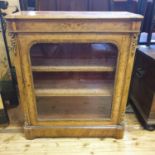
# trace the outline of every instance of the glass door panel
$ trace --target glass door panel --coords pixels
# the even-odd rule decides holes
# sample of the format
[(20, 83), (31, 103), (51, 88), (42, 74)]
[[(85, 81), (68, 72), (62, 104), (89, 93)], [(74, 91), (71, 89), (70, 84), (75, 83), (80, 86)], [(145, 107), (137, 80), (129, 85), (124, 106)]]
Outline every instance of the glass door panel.
[(38, 116), (39, 120), (86, 120), (111, 119), (111, 114), (112, 104), (114, 84), (116, 67), (117, 59), (117, 48), (113, 44), (99, 43), (74, 43), (52, 44), (45, 44), (41, 43), (35, 45), (31, 48), (30, 55), (32, 67), (32, 73), (33, 77), (34, 87), (36, 98), (36, 104)]

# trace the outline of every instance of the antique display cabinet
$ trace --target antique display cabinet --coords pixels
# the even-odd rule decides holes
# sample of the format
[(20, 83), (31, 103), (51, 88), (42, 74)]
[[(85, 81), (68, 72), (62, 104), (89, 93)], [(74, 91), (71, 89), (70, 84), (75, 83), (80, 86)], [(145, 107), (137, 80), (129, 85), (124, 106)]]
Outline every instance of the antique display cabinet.
[(127, 100), (130, 81), (138, 34), (139, 32), (142, 16), (126, 12), (46, 12), (21, 12), (10, 15), (6, 18), (10, 35), (15, 58), (15, 65), (17, 74), (21, 103), (23, 106), (25, 117), (25, 123), (24, 128), (25, 134), (28, 139), (32, 139), (36, 137), (109, 137), (122, 138), (123, 134), (123, 118)]

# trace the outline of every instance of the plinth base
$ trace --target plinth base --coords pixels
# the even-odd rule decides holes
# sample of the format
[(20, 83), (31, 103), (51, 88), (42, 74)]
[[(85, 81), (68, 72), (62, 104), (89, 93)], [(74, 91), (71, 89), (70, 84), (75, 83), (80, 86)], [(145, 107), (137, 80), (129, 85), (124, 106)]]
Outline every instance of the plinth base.
[(74, 138), (79, 137), (83, 138), (90, 137), (98, 138), (105, 137), (112, 137), (117, 139), (121, 139), (123, 136), (124, 130), (124, 126), (122, 125), (113, 125), (109, 126), (92, 126), (94, 127), (86, 126), (60, 126), (62, 127), (58, 126), (54, 127), (48, 126), (25, 126), (24, 129), (27, 140), (28, 139), (40, 138), (51, 137), (55, 138), (70, 137)]

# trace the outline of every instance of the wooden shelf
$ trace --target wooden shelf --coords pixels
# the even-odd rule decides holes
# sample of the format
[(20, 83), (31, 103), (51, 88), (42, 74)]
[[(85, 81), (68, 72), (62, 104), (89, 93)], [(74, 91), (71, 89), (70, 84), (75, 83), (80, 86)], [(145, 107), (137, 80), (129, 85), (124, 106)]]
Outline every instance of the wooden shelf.
[(69, 66), (58, 66), (60, 67), (56, 66), (32, 66), (32, 71), (39, 72), (63, 72), (67, 71), (82, 72), (86, 71), (89, 72), (93, 72), (91, 71), (98, 72), (105, 72), (103, 71), (107, 72), (111, 72), (114, 71), (114, 67), (109, 67), (105, 66), (101, 67), (103, 66), (84, 66), (86, 67), (82, 66), (77, 66), (79, 67), (75, 66), (70, 67), (72, 66), (68, 67)]
[(110, 81), (106, 80), (46, 80), (42, 81), (39, 80), (35, 81), (35, 92), (36, 96), (112, 96), (113, 90), (113, 81), (109, 80)]
[(107, 60), (103, 59), (68, 59), (55, 59), (51, 60), (47, 59), (45, 60), (42, 58), (36, 58), (38, 59), (33, 59), (32, 70), (32, 71), (39, 72), (61, 72), (72, 71), (79, 72), (88, 71), (93, 72), (91, 71), (97, 72), (101, 72), (105, 71), (107, 72), (111, 72), (115, 70), (115, 67), (113, 63), (111, 62), (114, 60), (110, 59)]

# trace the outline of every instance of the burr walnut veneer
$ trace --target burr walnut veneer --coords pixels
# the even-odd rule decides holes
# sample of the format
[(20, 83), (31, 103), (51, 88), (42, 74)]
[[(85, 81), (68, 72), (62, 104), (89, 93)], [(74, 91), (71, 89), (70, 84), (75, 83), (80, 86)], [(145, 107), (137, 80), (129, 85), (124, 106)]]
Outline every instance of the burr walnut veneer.
[(30, 139), (37, 137), (110, 137), (121, 138), (123, 135), (123, 120), (127, 99), (137, 40), (141, 22), (142, 16), (126, 12), (43, 12), (21, 12), (10, 15), (6, 18), (10, 35), (15, 58), (15, 64), (17, 75), (20, 97), (23, 106), (25, 117), (25, 121), (24, 130), (27, 138)]

